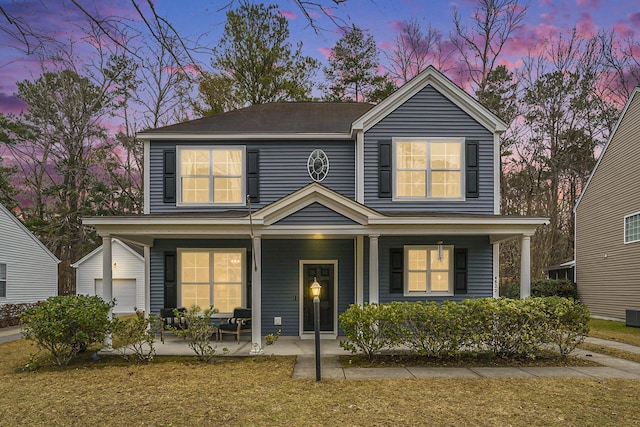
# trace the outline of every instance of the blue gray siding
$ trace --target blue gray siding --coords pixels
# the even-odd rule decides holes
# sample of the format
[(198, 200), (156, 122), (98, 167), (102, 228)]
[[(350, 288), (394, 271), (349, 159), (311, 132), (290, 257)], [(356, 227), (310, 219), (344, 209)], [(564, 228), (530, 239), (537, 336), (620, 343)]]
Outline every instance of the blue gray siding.
[[(382, 212), (389, 211), (424, 211), (474, 213), (493, 213), (493, 163), (494, 159), (493, 146), (493, 134), (431, 86), (427, 86), (365, 133), (365, 205)], [(390, 142), (393, 137), (463, 137), (468, 141), (479, 141), (479, 197), (462, 201), (448, 201), (394, 202), (390, 199), (382, 199), (378, 197), (378, 143), (384, 141)]]
[(324, 206), (319, 203), (315, 202), (277, 222), (276, 225), (303, 225), (307, 224), (314, 225), (352, 225), (356, 224), (354, 221)]
[(252, 204), (252, 208), (258, 209), (291, 193), (312, 182), (308, 174), (307, 165), (308, 156), (315, 149), (323, 149), (329, 158), (330, 170), (322, 184), (350, 198), (355, 198), (355, 163), (354, 142), (350, 140), (339, 140), (337, 141), (255, 141), (233, 142), (228, 141), (204, 142), (178, 142), (152, 141), (150, 149), (150, 213), (176, 213), (180, 211), (207, 211), (230, 210), (228, 206), (223, 208), (209, 207), (177, 207), (173, 204), (164, 204), (163, 199), (163, 150), (175, 149), (176, 145), (203, 146), (219, 145), (230, 146), (246, 146), (247, 150), (259, 150), (259, 166), (260, 202)]
[[(338, 260), (338, 314), (346, 310), (349, 305), (354, 302), (354, 241), (350, 239), (346, 240), (273, 240), (262, 239), (262, 334), (275, 333), (278, 329), (282, 329), (282, 334), (295, 336), (299, 335), (299, 314), (300, 306), (299, 295), (300, 283), (299, 260)], [(282, 326), (273, 325), (275, 316), (282, 317)]]
[[(379, 302), (384, 303), (395, 301), (423, 301), (427, 300), (438, 301), (448, 300), (461, 301), (468, 298), (492, 296), (492, 280), (493, 276), (492, 263), (493, 256), (492, 249), (488, 236), (456, 236), (420, 237), (412, 236), (396, 237), (382, 236), (379, 240)], [(454, 248), (468, 248), (468, 270), (467, 293), (446, 297), (407, 297), (399, 293), (389, 293), (390, 275), (390, 249), (395, 248), (401, 248), (405, 245), (434, 245), (441, 240), (447, 245), (454, 245)], [(366, 264), (365, 271), (368, 271), (368, 258), (365, 257)], [(365, 295), (365, 301), (368, 300), (368, 286)]]

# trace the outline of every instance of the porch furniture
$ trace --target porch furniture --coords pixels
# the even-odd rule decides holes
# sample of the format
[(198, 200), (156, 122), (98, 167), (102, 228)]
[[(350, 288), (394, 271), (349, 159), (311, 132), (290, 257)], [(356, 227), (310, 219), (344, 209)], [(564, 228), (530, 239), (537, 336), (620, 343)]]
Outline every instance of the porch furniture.
[(235, 308), (232, 317), (224, 320), (218, 327), (219, 340), (222, 340), (223, 334), (234, 334), (238, 343), (239, 343), (241, 333), (251, 333), (251, 308)]
[[(164, 308), (160, 310), (160, 330), (161, 342), (164, 343), (164, 334), (167, 327), (172, 327), (178, 329), (184, 329), (186, 326), (186, 319), (182, 316), (176, 317), (176, 313), (174, 312), (175, 308)], [(176, 310), (180, 313), (186, 312), (186, 308), (179, 308)]]

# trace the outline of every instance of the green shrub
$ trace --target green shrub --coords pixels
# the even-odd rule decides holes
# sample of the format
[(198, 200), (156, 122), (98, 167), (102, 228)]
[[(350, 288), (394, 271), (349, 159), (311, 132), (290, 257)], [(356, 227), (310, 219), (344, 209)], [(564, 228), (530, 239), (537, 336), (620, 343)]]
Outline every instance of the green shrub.
[(400, 322), (394, 330), (399, 334), (394, 342), (400, 342), (408, 347), (417, 355), (441, 358), (458, 355), (463, 344), (464, 338), (463, 324), (464, 306), (451, 301), (447, 301), (440, 304), (433, 302), (404, 303), (401, 305)]
[(20, 323), (20, 316), (23, 311), (40, 303), (19, 303), (17, 304), (7, 303), (4, 304), (0, 304), (0, 328), (17, 325)]
[(347, 339), (339, 342), (340, 347), (346, 350), (353, 352), (362, 351), (370, 360), (375, 353), (385, 348), (389, 348), (394, 344), (393, 339), (395, 335), (394, 329), (398, 323), (393, 319), (399, 303), (393, 303), (389, 305), (377, 304), (366, 304), (362, 307), (356, 304), (351, 304), (349, 308), (339, 316), (340, 326), (344, 332)]
[(174, 310), (175, 318), (182, 317), (186, 320), (186, 327), (183, 329), (171, 328), (175, 335), (186, 340), (188, 345), (195, 353), (198, 360), (206, 362), (210, 361), (217, 354), (217, 346), (211, 345), (211, 339), (216, 330), (216, 326), (211, 321), (211, 316), (219, 311), (211, 306), (203, 312), (199, 306), (193, 306), (185, 312)]
[(55, 363), (59, 365), (65, 365), (80, 352), (95, 343), (101, 343), (109, 329), (110, 321), (108, 317), (110, 309), (114, 306), (113, 302), (106, 302), (97, 296), (77, 295), (79, 296), (57, 296), (51, 297), (37, 306), (25, 310), (20, 317), (23, 335), (28, 339), (34, 340), (40, 348), (50, 351), (54, 357)]
[[(572, 281), (567, 279), (537, 279), (532, 281), (530, 291), (532, 297), (543, 297), (556, 296), (577, 299), (577, 291)], [(504, 297), (516, 299), (520, 298), (520, 282), (514, 282), (505, 287), (501, 288), (500, 294)]]
[(459, 303), (448, 301), (438, 304), (434, 302), (421, 303), (399, 302), (388, 304), (353, 305), (339, 317), (347, 339), (340, 342), (340, 347), (353, 352), (361, 351), (370, 358), (382, 349), (405, 346), (418, 355), (439, 358), (456, 356), (463, 350), (473, 353), (489, 353), (501, 358), (518, 357), (536, 358), (545, 344), (555, 344), (562, 355), (566, 355), (580, 343), (588, 332), (589, 311), (573, 299), (558, 297), (533, 297), (525, 299), (494, 298), (469, 299)]
[(571, 280), (565, 279), (560, 279), (556, 280), (552, 279), (538, 279), (531, 282), (531, 295), (535, 297), (549, 297), (554, 296), (577, 299), (577, 292), (575, 287)]
[(547, 322), (547, 333), (546, 342), (556, 345), (561, 355), (565, 356), (575, 349), (581, 343), (582, 343), (589, 332), (589, 326), (590, 314), (587, 307), (570, 298), (556, 297), (544, 298), (544, 309)]
[(110, 328), (113, 334), (115, 351), (119, 353), (122, 358), (129, 361), (132, 356), (138, 362), (146, 363), (154, 359), (156, 352), (154, 344), (155, 340), (155, 326), (159, 319), (155, 316), (145, 317), (144, 312), (136, 310), (134, 317), (122, 318), (114, 318)]
[(505, 298), (495, 299), (489, 298), (485, 300), (489, 310), (493, 313), (492, 319), (489, 325), (489, 339), (486, 343), (487, 347), (495, 356), (504, 358), (517, 356), (522, 357), (534, 358), (540, 350), (540, 346), (544, 343), (545, 331), (545, 321), (543, 307), (540, 299), (534, 298), (521, 299), (517, 300)]

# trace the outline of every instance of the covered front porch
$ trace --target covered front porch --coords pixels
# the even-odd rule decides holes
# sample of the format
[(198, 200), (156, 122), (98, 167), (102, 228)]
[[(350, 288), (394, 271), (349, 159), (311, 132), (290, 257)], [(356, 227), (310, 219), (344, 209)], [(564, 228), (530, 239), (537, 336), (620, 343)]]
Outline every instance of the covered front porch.
[[(545, 223), (545, 219), (494, 215), (426, 215), (396, 216), (382, 214), (317, 184), (312, 184), (251, 214), (242, 215), (238, 212), (212, 215), (194, 214), (170, 215), (142, 215), (126, 217), (94, 217), (85, 219), (84, 224), (95, 227), (103, 239), (103, 296), (107, 301), (112, 299), (112, 236), (144, 246), (146, 283), (146, 307), (155, 307), (151, 300), (152, 286), (163, 286), (152, 279), (151, 271), (160, 272), (168, 269), (167, 264), (151, 263), (152, 251), (161, 252), (168, 241), (183, 241), (187, 246), (174, 244), (173, 248), (214, 247), (216, 241), (239, 242), (226, 247), (246, 247), (247, 280), (250, 284), (245, 300), (252, 310), (252, 344), (242, 350), (253, 354), (262, 352), (263, 336), (279, 326), (281, 319), (297, 318), (294, 327), (282, 335), (304, 335), (302, 324), (304, 310), (301, 303), (305, 295), (303, 285), (303, 271), (307, 264), (335, 265), (336, 296), (332, 339), (339, 334), (337, 315), (351, 303), (359, 304), (383, 302), (387, 299), (406, 299), (401, 290), (397, 296), (389, 293), (389, 250), (401, 248), (404, 244), (421, 245), (436, 245), (444, 239), (446, 245), (467, 247), (478, 256), (475, 268), (483, 273), (473, 286), (478, 293), (458, 294), (452, 290), (448, 295), (457, 300), (472, 296), (498, 296), (499, 270), (499, 243), (508, 239), (518, 238), (521, 244), (522, 264), (521, 296), (528, 297), (530, 285), (530, 239), (538, 225)], [(311, 252), (312, 242), (341, 242), (341, 255), (333, 248), (325, 246), (322, 252)], [(287, 264), (274, 265), (275, 253), (282, 254)], [(278, 311), (286, 304), (289, 311), (282, 317)], [(286, 282), (286, 288), (273, 287)], [(336, 295), (342, 291), (340, 302)]]

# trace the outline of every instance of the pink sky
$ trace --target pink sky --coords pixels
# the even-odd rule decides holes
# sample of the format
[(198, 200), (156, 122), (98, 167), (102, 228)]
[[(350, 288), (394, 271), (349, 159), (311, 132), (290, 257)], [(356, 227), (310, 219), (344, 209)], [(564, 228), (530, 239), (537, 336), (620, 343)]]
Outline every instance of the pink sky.
[[(511, 66), (518, 66), (527, 51), (547, 38), (575, 26), (581, 35), (589, 35), (602, 30), (614, 30), (621, 36), (630, 36), (640, 39), (640, 2), (636, 0), (618, 0), (614, 2), (601, 0), (531, 0), (523, 28), (514, 35), (505, 49), (501, 63)], [(321, 0), (322, 4), (333, 7), (326, 9), (328, 13), (371, 32), (380, 48), (387, 49), (392, 46), (401, 22), (414, 18), (424, 25), (430, 23), (447, 37), (452, 28), (452, 7), (457, 5), (463, 17), (471, 16), (475, 0), (348, 0), (337, 7), (331, 0)], [(218, 10), (215, 0), (192, 0), (188, 2), (169, 0), (156, 0), (154, 4), (161, 15), (166, 16), (184, 36), (194, 38), (204, 35), (202, 39), (207, 46), (214, 47), (221, 34), (226, 19), (224, 10)], [(64, 41), (81, 36), (76, 24), (85, 23), (84, 15), (68, 0), (26, 0), (2, 5), (15, 14), (27, 15), (35, 28), (57, 40)], [(16, 90), (15, 81), (36, 78), (41, 71), (37, 60), (24, 54), (16, 43), (0, 32), (0, 112), (19, 112), (24, 105), (13, 96)], [(340, 36), (340, 32), (331, 21), (318, 10), (311, 11), (321, 29), (318, 33), (311, 28), (300, 10), (292, 0), (279, 1), (281, 14), (289, 20), (292, 42), (304, 41), (304, 53), (324, 62), (330, 49)], [(80, 3), (89, 11), (99, 10), (102, 16), (118, 15), (131, 17), (133, 26), (139, 25), (138, 18), (129, 1), (123, 0), (104, 2), (85, 0)], [(200, 52), (199, 56), (204, 64), (209, 64), (209, 54)], [(7, 26), (6, 21), (1, 17), (0, 25)], [(76, 53), (83, 53), (80, 42)]]

